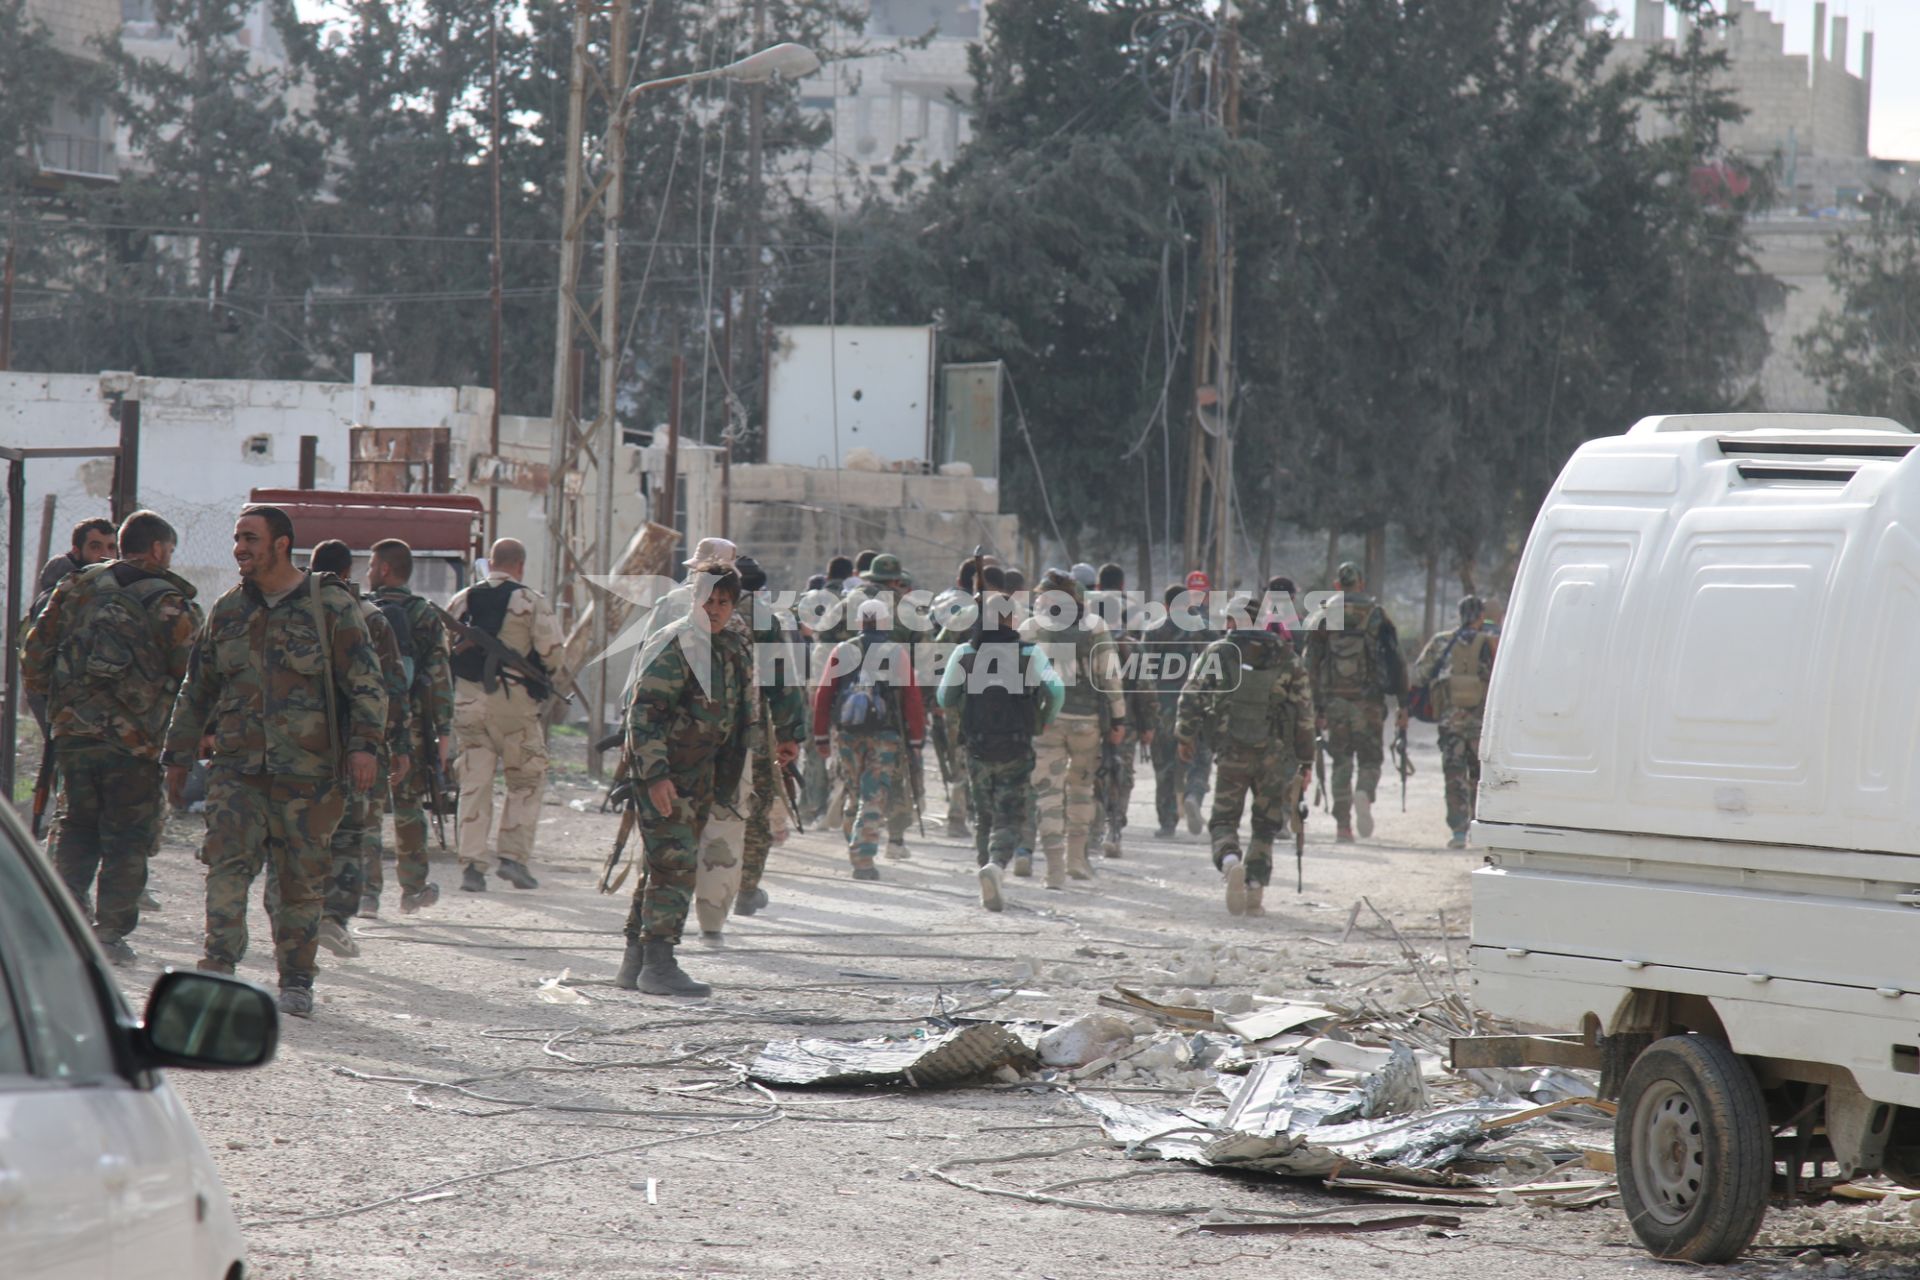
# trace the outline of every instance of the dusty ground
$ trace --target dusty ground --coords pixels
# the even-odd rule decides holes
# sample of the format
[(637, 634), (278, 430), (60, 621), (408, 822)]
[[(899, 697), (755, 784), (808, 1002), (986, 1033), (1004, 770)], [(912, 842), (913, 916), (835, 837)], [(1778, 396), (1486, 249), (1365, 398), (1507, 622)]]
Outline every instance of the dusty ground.
[[(570, 807), (598, 799), (576, 767), (559, 770), (542, 827), (537, 892), (457, 893), (457, 867), (436, 865), (446, 897), (431, 913), (400, 918), (390, 880), (386, 915), (358, 923), (364, 956), (325, 962), (314, 1021), (287, 1020), (278, 1060), (258, 1073), (174, 1076), (233, 1192), (259, 1277), (791, 1275), (811, 1277), (1371, 1274), (1590, 1277), (1667, 1272), (1636, 1249), (1619, 1210), (1460, 1209), (1461, 1230), (1279, 1240), (1179, 1234), (1195, 1219), (1060, 1208), (948, 1185), (930, 1170), (997, 1187), (1035, 1188), (1134, 1170), (1061, 1095), (1002, 1086), (943, 1092), (760, 1093), (735, 1084), (735, 1071), (771, 1035), (863, 1036), (912, 1030), (938, 1001), (953, 1009), (1016, 991), (1001, 1007), (1041, 1017), (1078, 1015), (1116, 982), (1219, 999), (1239, 990), (1318, 997), (1363, 984), (1387, 1000), (1409, 982), (1387, 940), (1341, 937), (1351, 906), (1364, 894), (1431, 955), (1462, 957), (1473, 854), (1442, 851), (1438, 759), (1424, 731), (1405, 817), (1392, 790), (1374, 841), (1335, 850), (1328, 817), (1315, 811), (1303, 895), (1283, 863), (1264, 921), (1230, 919), (1199, 837), (1152, 840), (1150, 775), (1138, 789), (1125, 859), (1098, 863), (1098, 880), (1056, 894), (1014, 879), (1011, 909), (995, 918), (977, 907), (971, 849), (938, 836), (914, 840), (911, 862), (884, 865), (881, 884), (852, 883), (838, 841), (809, 834), (773, 851), (770, 911), (731, 923), (724, 948), (684, 947), (687, 968), (717, 986), (712, 1002), (688, 1004), (613, 989), (625, 903), (593, 889), (615, 819)], [(1743, 1274), (1870, 1274), (1920, 1261), (1920, 1233), (1904, 1213), (1850, 1210), (1780, 1217)], [(1162, 1175), (1064, 1192), (1116, 1205), (1311, 1209), (1339, 1203), (1315, 1184), (1170, 1168)], [(191, 964), (198, 954), (197, 819), (175, 819), (154, 876), (163, 907), (136, 936), (144, 964), (126, 980), (137, 1000), (159, 964)], [(1885, 1250), (1844, 1261), (1797, 1254), (1858, 1228)], [(592, 1003), (543, 1003), (539, 983), (569, 969)], [(241, 973), (272, 985), (265, 916), (255, 909), (255, 948)], [(962, 1164), (1032, 1151), (1064, 1151), (1043, 1161)], [(466, 1094), (417, 1085), (468, 1081)]]

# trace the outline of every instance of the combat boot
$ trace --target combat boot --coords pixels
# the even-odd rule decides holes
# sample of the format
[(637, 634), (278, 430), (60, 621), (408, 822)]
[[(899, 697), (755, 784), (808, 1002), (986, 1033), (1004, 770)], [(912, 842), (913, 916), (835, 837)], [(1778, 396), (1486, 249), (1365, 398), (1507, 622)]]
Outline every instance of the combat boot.
[(1121, 841), (1118, 833), (1107, 837), (1102, 846), (1102, 853), (1104, 857), (1111, 859), (1119, 859), (1122, 855)]
[(336, 955), (350, 958), (359, 956), (360, 952), (357, 942), (350, 936), (341, 924), (331, 919), (322, 919), (318, 929), (318, 943)]
[(768, 896), (764, 889), (756, 887), (754, 889), (741, 892), (736, 899), (733, 908), (734, 914), (742, 916), (751, 916), (767, 906), (769, 901)]
[(279, 994), (278, 1007), (280, 1012), (285, 1015), (303, 1018), (311, 1018), (314, 1004), (311, 988), (302, 986), (281, 987)]
[(1225, 874), (1225, 901), (1229, 914), (1236, 917), (1246, 914), (1248, 899), (1248, 891), (1244, 863), (1238, 854), (1229, 854), (1222, 860), (1222, 868)]
[(1067, 859), (1064, 851), (1044, 850), (1045, 865), (1045, 887), (1050, 890), (1064, 890), (1068, 874)]
[(370, 893), (362, 895), (357, 915), (366, 918), (377, 918), (379, 910), (379, 896)]
[(638, 980), (644, 961), (644, 946), (638, 938), (629, 936), (626, 940), (623, 962), (615, 978), (615, 985), (621, 989), (632, 990), (637, 989)]
[(643, 943), (642, 965), (637, 976), (638, 990), (648, 994), (689, 997), (705, 997), (711, 993), (710, 985), (695, 981), (680, 968), (674, 956), (675, 945), (670, 941), (651, 939)]
[(1245, 894), (1245, 910), (1244, 914), (1248, 917), (1264, 917), (1266, 913), (1263, 905), (1264, 885), (1247, 884)]
[(1066, 866), (1068, 875), (1075, 880), (1091, 880), (1093, 876), (1084, 846), (1072, 845), (1068, 849)]
[(948, 816), (946, 823), (946, 833), (949, 838), (964, 840), (970, 839), (972, 834), (967, 819), (963, 816)]
[(1374, 830), (1374, 823), (1371, 811), (1372, 798), (1366, 791), (1356, 791), (1354, 797), (1354, 819), (1358, 834), (1361, 838), (1370, 838)]
[(430, 882), (418, 894), (403, 892), (400, 901), (400, 909), (403, 914), (413, 914), (424, 908), (431, 907), (439, 901), (440, 891), (436, 883)]
[(463, 866), (461, 891), (478, 893), (487, 891), (486, 875), (477, 867), (470, 863)]
[(977, 869), (982, 907), (991, 912), (1003, 911), (1004, 901), (1002, 886), (1002, 870), (999, 865), (990, 862)]
[(910, 852), (903, 841), (890, 841), (886, 849), (885, 855), (888, 859), (902, 861), (910, 859)]
[(863, 866), (856, 866), (852, 871), (852, 879), (860, 881), (877, 881), (881, 878), (877, 867), (870, 864)]
[(1353, 828), (1346, 818), (1336, 818), (1337, 823), (1336, 844), (1355, 844), (1355, 839)]
[(160, 901), (148, 890), (143, 890), (139, 899), (138, 906), (143, 911), (158, 911), (161, 907)]
[(1012, 861), (1012, 871), (1015, 876), (1022, 877), (1030, 877), (1032, 873), (1032, 851), (1024, 847), (1017, 847), (1014, 853)]
[(1457, 850), (1466, 849), (1468, 844), (1466, 831), (1453, 831), (1446, 848)]
[(235, 967), (231, 963), (210, 958), (203, 958), (197, 962), (196, 967), (199, 971), (210, 972), (230, 976), (234, 975)]
[(1199, 798), (1189, 795), (1183, 798), (1184, 813), (1189, 834), (1198, 835), (1203, 829), (1204, 821)]
[(524, 890), (531, 890), (538, 887), (538, 882), (520, 861), (502, 857), (495, 874), (516, 888)]
[(132, 967), (137, 961), (137, 956), (134, 950), (122, 937), (103, 934), (96, 931), (96, 938), (102, 950), (113, 965), (117, 967)]

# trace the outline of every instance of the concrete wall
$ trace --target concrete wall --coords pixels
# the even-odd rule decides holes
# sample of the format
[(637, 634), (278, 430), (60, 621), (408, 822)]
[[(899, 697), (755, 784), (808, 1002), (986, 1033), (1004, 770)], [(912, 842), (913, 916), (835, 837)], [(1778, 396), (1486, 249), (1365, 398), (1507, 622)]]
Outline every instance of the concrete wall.
[[(304, 435), (318, 436), (316, 480), (320, 487), (347, 487), (350, 426), (449, 428), (454, 445), (453, 470), (463, 474), (464, 444), (475, 420), (483, 424), (491, 410), (491, 391), (474, 388), (432, 388), (330, 383), (133, 378), (130, 395), (142, 402), (138, 500), (166, 516), (182, 534), (175, 567), (205, 590), (221, 592), (234, 582), (230, 553), (233, 514), (254, 487), (292, 487), (298, 482), (299, 439)], [(0, 373), (0, 444), (35, 447), (117, 445), (119, 428), (110, 411), (110, 394), (127, 376)], [(66, 549), (65, 530), (84, 517), (107, 514), (112, 480), (111, 460), (37, 460), (28, 467), (28, 558), (37, 552), (39, 523), (45, 496), (56, 497), (55, 552)]]

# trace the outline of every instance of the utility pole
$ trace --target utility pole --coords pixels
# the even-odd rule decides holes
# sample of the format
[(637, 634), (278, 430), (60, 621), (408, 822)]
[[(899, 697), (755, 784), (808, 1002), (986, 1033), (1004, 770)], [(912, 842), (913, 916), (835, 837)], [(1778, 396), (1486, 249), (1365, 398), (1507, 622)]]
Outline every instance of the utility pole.
[[(493, 401), (490, 415), (489, 454), (495, 460), (499, 458), (501, 402), (503, 388), (502, 331), (503, 318), (502, 199), (499, 34), (499, 14), (497, 8), (493, 15), (491, 34), (491, 115), (490, 160), (492, 191), (492, 245), (490, 271), (490, 361)], [(499, 538), (499, 489), (496, 470), (494, 483), (489, 485), (488, 542)]]
[[(1203, 233), (1193, 370), (1195, 397), (1191, 424), (1184, 543), (1189, 569), (1206, 570), (1215, 589), (1223, 589), (1230, 560), (1232, 508), (1233, 289), (1235, 257), (1225, 176), (1209, 183), (1210, 216)], [(1210, 113), (1229, 138), (1237, 136), (1239, 125), (1239, 67), (1237, 37), (1230, 9), (1221, 20), (1214, 55)]]
[[(618, 440), (616, 405), (620, 357), (619, 248), (625, 162), (626, 112), (622, 109), (629, 81), (630, 6), (620, 0), (604, 5), (596, 0), (575, 0), (557, 315), (548, 508), (548, 586), (558, 605), (566, 598), (561, 588), (588, 573), (609, 574), (612, 566), (612, 511)], [(598, 394), (591, 423), (581, 423), (573, 408), (570, 352), (583, 338), (597, 360)], [(570, 509), (577, 509), (589, 466), (595, 472), (597, 505), (594, 539), (586, 549), (572, 544), (568, 536)], [(586, 697), (590, 742), (603, 737), (609, 664), (595, 663), (592, 692)], [(580, 279), (588, 237), (597, 231), (601, 240), (601, 281), (597, 295), (587, 302)], [(594, 609), (592, 644), (595, 654), (604, 653), (607, 641), (607, 609)], [(600, 127), (589, 149), (587, 124), (590, 107)], [(599, 754), (588, 753), (590, 775), (602, 775)]]
[(0, 371), (10, 371), (13, 321), (13, 298), (15, 278), (15, 249), (13, 240), (10, 236), (4, 259), (4, 267), (0, 269)]
[[(765, 117), (765, 84), (755, 82), (748, 87), (747, 187), (746, 192), (744, 298), (742, 312), (744, 334), (750, 350), (765, 346), (760, 341), (763, 325), (761, 261), (764, 200), (763, 136)], [(766, 0), (753, 0), (754, 48), (764, 48), (766, 44)], [(745, 456), (749, 459), (765, 456), (765, 416), (763, 412), (760, 424), (762, 436), (758, 453), (750, 448)], [(764, 359), (756, 373), (764, 386), (768, 376)], [(729, 308), (729, 333), (731, 334), (733, 310)], [(744, 415), (746, 406), (739, 404), (739, 412)], [(729, 405), (730, 417), (736, 405)]]

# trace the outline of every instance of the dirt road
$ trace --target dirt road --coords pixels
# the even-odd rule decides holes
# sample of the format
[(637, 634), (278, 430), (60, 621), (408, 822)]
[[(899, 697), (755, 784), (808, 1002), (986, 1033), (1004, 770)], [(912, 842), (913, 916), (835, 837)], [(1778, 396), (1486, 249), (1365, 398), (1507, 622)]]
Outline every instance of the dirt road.
[[(286, 1020), (279, 1059), (258, 1073), (174, 1076), (233, 1192), (260, 1277), (358, 1278), (520, 1276), (1086, 1277), (1195, 1271), (1209, 1275), (1609, 1276), (1652, 1272), (1612, 1204), (1588, 1211), (1458, 1210), (1459, 1229), (1281, 1240), (1179, 1234), (1194, 1218), (1061, 1208), (949, 1185), (933, 1171), (983, 1186), (1031, 1189), (1150, 1170), (1153, 1174), (1065, 1193), (1142, 1210), (1179, 1206), (1321, 1209), (1341, 1203), (1316, 1185), (1128, 1162), (1064, 1096), (1002, 1085), (956, 1091), (765, 1092), (737, 1084), (735, 1070), (769, 1037), (805, 1034), (847, 1038), (912, 1031), (933, 1008), (978, 1004), (1011, 989), (1000, 1010), (1052, 1018), (1083, 1014), (1116, 982), (1219, 1000), (1239, 991), (1314, 997), (1364, 984), (1381, 999), (1415, 999), (1388, 939), (1342, 933), (1352, 905), (1365, 895), (1429, 953), (1463, 959), (1472, 854), (1441, 851), (1439, 769), (1429, 730), (1418, 737), (1408, 815), (1386, 785), (1376, 839), (1336, 850), (1328, 817), (1315, 811), (1302, 895), (1285, 859), (1263, 920), (1230, 919), (1200, 836), (1153, 841), (1150, 773), (1137, 789), (1126, 855), (1061, 893), (1018, 879), (1003, 916), (978, 908), (971, 850), (945, 838), (912, 839), (912, 861), (885, 864), (880, 884), (853, 883), (839, 841), (809, 833), (773, 851), (769, 911), (732, 922), (724, 948), (684, 947), (685, 967), (716, 986), (708, 1004), (645, 997), (612, 988), (625, 902), (593, 891), (615, 820), (570, 806), (598, 800), (576, 768), (558, 776), (541, 825), (537, 891), (456, 892), (457, 868), (438, 863), (443, 903), (421, 916), (386, 915), (357, 923), (363, 956), (324, 962), (313, 1021)], [(197, 819), (175, 819), (154, 872), (163, 910), (143, 924), (129, 992), (142, 992), (160, 963), (190, 965), (198, 954)], [(256, 908), (245, 976), (272, 985), (265, 916)], [(544, 1003), (539, 985), (565, 970), (591, 1002)], [(1779, 1248), (1743, 1269), (1756, 1274), (1799, 1265)], [(992, 1159), (1033, 1151), (1061, 1154), (995, 1165)]]

